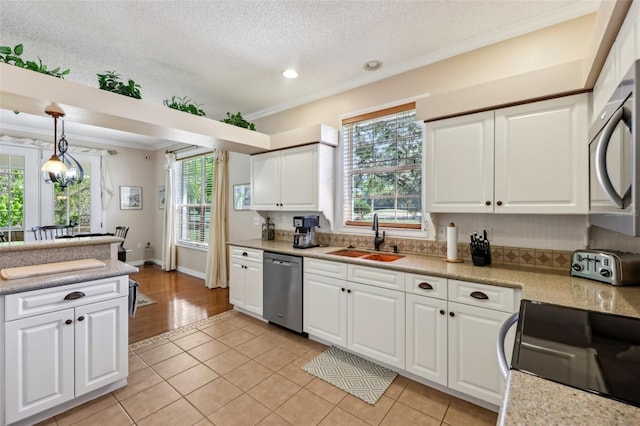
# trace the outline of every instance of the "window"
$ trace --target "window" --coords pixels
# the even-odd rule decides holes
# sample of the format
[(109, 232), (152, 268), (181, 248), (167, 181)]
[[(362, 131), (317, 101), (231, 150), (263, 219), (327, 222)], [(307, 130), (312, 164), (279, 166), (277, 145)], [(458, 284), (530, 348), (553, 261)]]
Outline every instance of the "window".
[(92, 196), (91, 198), (92, 165), (91, 162), (80, 162), (84, 172), (84, 176), (82, 182), (62, 188), (58, 183), (54, 183), (54, 225), (65, 225), (73, 222), (78, 225), (73, 232), (82, 233), (91, 233)]
[(212, 153), (176, 161), (176, 177), (175, 182), (176, 204), (176, 241), (179, 243), (204, 246), (208, 245), (211, 211), (211, 201), (214, 162)]
[(374, 213), (378, 215), (380, 225), (387, 227), (420, 229), (422, 221), (422, 167), (423, 145), (422, 126), (415, 119), (415, 102), (372, 113), (346, 119), (342, 123), (344, 155), (343, 161), (344, 173), (344, 224), (348, 226), (371, 226)]

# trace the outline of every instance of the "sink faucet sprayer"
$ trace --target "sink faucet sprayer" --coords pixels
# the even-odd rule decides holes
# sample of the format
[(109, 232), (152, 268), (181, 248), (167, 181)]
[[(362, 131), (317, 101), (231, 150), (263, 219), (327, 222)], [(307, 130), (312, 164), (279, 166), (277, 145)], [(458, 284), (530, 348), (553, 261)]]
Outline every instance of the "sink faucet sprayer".
[(378, 228), (379, 230), (378, 215), (376, 212), (373, 217), (373, 219), (372, 230), (375, 231), (374, 243), (374, 247), (376, 251), (380, 251), (380, 245), (384, 242), (385, 236), (385, 231), (382, 232), (382, 236), (380, 239)]

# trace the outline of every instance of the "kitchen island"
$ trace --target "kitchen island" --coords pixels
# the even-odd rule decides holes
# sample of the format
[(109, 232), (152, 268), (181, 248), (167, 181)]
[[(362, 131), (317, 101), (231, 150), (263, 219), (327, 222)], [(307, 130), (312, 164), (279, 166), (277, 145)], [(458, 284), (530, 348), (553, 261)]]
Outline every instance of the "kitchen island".
[[(117, 249), (122, 239), (113, 237), (86, 237), (0, 245), (0, 333), (0, 425), (12, 425), (33, 424), (126, 385), (128, 372), (127, 353), (128, 343), (129, 275), (138, 269), (117, 260)], [(80, 263), (84, 269), (77, 269)]]
[[(568, 272), (504, 266), (475, 267), (471, 262), (461, 263), (446, 263), (439, 257), (408, 254), (390, 262), (338, 256), (330, 253), (345, 247), (330, 246), (305, 249), (294, 249), (289, 241), (273, 241), (250, 240), (228, 243), (234, 246), (294, 255), (309, 258), (414, 274), (446, 278), (450, 284), (457, 280), (515, 289), (522, 292), (522, 298), (588, 310), (640, 318), (640, 287), (617, 287), (580, 278), (570, 277)], [(499, 424), (640, 424), (640, 408), (517, 371), (511, 370), (506, 390), (500, 409)], [(409, 350), (407, 350), (407, 370), (409, 367)], [(437, 280), (428, 281), (436, 287)], [(446, 309), (446, 304), (442, 304), (440, 309)], [(430, 386), (447, 391), (439, 387), (425, 383)], [(407, 300), (409, 300), (409, 290), (407, 286)], [(407, 340), (411, 336), (407, 330)]]

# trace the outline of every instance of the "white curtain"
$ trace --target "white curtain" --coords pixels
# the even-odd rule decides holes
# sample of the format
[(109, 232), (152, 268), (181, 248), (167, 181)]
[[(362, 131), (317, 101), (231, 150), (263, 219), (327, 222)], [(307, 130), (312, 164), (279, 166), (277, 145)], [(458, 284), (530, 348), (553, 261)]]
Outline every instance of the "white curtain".
[(163, 270), (170, 271), (176, 269), (176, 256), (175, 233), (175, 207), (174, 168), (176, 161), (176, 157), (174, 153), (167, 153), (165, 156), (164, 171), (165, 169), (165, 205), (163, 221), (162, 263)]
[(227, 286), (226, 232), (226, 216), (228, 200), (227, 181), (227, 161), (228, 155), (227, 151), (215, 149), (213, 153), (214, 163), (214, 170), (212, 194), (212, 206), (207, 261), (205, 279), (205, 285), (209, 288), (214, 288), (219, 287), (226, 288)]

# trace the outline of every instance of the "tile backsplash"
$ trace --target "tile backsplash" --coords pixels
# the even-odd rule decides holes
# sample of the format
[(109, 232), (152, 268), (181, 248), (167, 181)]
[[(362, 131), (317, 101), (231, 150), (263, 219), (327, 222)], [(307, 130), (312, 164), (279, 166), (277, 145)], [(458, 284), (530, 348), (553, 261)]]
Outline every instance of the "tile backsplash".
[[(491, 245), (492, 264), (503, 264), (513, 266), (524, 266), (538, 268), (549, 268), (569, 271), (572, 251)], [(397, 245), (399, 252), (403, 254), (411, 254), (446, 257), (447, 245), (446, 241), (433, 241), (429, 240), (392, 237), (387, 236), (380, 250), (389, 252), (393, 251), (393, 246)], [(346, 247), (350, 245), (360, 249), (373, 250), (373, 235), (364, 235), (329, 233), (317, 232), (319, 243), (329, 245)], [(465, 260), (471, 262), (470, 249), (468, 243), (458, 243), (458, 252), (460, 257)], [(293, 231), (276, 229), (275, 236), (276, 240), (293, 241)]]

